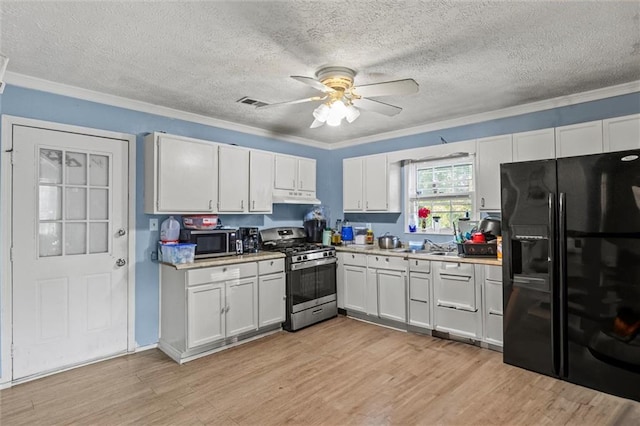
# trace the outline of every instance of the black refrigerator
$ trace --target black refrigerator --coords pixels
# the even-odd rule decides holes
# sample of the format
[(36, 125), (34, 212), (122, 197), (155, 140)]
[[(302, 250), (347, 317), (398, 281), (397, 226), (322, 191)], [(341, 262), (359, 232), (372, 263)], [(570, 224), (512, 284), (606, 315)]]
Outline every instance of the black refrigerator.
[(605, 392), (640, 401), (640, 150), (501, 165), (501, 186), (503, 253), (504, 362)]

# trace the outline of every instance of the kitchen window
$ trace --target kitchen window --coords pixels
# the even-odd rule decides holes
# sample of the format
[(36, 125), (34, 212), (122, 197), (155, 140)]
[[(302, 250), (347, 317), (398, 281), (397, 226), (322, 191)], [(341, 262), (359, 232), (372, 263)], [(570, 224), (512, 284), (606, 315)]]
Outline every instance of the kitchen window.
[[(473, 157), (465, 156), (464, 158), (427, 161), (409, 163), (405, 168), (406, 173), (407, 203), (405, 210), (405, 230), (410, 232), (415, 224), (417, 233), (434, 234), (443, 233), (452, 235), (452, 223), (463, 217), (471, 217), (474, 210), (474, 174)], [(429, 212), (426, 218), (421, 218), (427, 210)]]

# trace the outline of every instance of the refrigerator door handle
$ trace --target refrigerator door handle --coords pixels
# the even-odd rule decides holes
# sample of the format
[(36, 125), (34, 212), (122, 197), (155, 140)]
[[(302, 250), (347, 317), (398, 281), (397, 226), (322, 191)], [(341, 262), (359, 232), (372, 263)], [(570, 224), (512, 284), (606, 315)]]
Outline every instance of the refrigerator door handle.
[(560, 376), (560, 369), (557, 344), (559, 342), (558, 337), (558, 326), (553, 318), (557, 318), (555, 314), (557, 307), (557, 302), (556, 298), (557, 290), (557, 284), (554, 279), (555, 273), (555, 258), (556, 260), (555, 245), (556, 222), (555, 215), (556, 210), (555, 201), (555, 193), (548, 193), (548, 224), (549, 228), (548, 243), (548, 273), (551, 293), (550, 295), (551, 325), (551, 351), (553, 371), (556, 376)]
[(566, 363), (567, 349), (566, 334), (565, 336), (566, 324), (565, 316), (566, 304), (565, 298), (566, 290), (566, 274), (567, 268), (566, 249), (566, 193), (559, 193), (558, 214), (558, 257), (559, 261), (557, 277), (558, 277), (558, 286), (557, 291), (559, 308), (557, 313), (558, 323), (558, 341), (560, 342), (559, 355), (559, 369), (560, 375), (566, 377), (568, 373)]

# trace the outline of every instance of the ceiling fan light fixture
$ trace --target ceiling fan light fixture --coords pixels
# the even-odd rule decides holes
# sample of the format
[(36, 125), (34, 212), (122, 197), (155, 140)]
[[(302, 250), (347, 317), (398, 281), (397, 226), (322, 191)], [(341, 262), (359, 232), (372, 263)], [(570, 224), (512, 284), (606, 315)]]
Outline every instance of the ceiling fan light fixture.
[(319, 106), (313, 111), (313, 115), (316, 120), (321, 122), (324, 123), (327, 119), (330, 113), (331, 108), (326, 104), (324, 103)]
[(330, 115), (325, 123), (330, 126), (336, 127), (340, 125), (342, 120), (342, 117), (336, 115), (332, 116)]
[(314, 119), (314, 120), (310, 126), (310, 128), (315, 128), (320, 127), (324, 125), (324, 121), (321, 121), (317, 119)]
[(349, 105), (346, 109), (346, 119), (348, 123), (352, 123), (354, 121), (359, 117), (360, 113), (359, 109), (358, 109), (352, 105)]

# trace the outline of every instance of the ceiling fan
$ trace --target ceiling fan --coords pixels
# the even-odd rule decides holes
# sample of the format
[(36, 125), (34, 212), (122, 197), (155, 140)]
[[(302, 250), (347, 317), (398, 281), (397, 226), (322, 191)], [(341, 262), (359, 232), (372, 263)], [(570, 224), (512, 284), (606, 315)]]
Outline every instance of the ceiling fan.
[(414, 79), (405, 79), (358, 86), (354, 85), (355, 70), (344, 67), (333, 66), (322, 68), (316, 72), (316, 78), (301, 76), (290, 76), (294, 79), (310, 86), (318, 90), (324, 94), (303, 99), (257, 106), (261, 109), (294, 104), (318, 101), (324, 102), (313, 111), (314, 120), (310, 127), (315, 128), (327, 124), (331, 126), (338, 126), (344, 117), (351, 124), (360, 114), (359, 109), (372, 111), (389, 116), (393, 116), (401, 112), (402, 108), (368, 98), (416, 93), (419, 87)]

